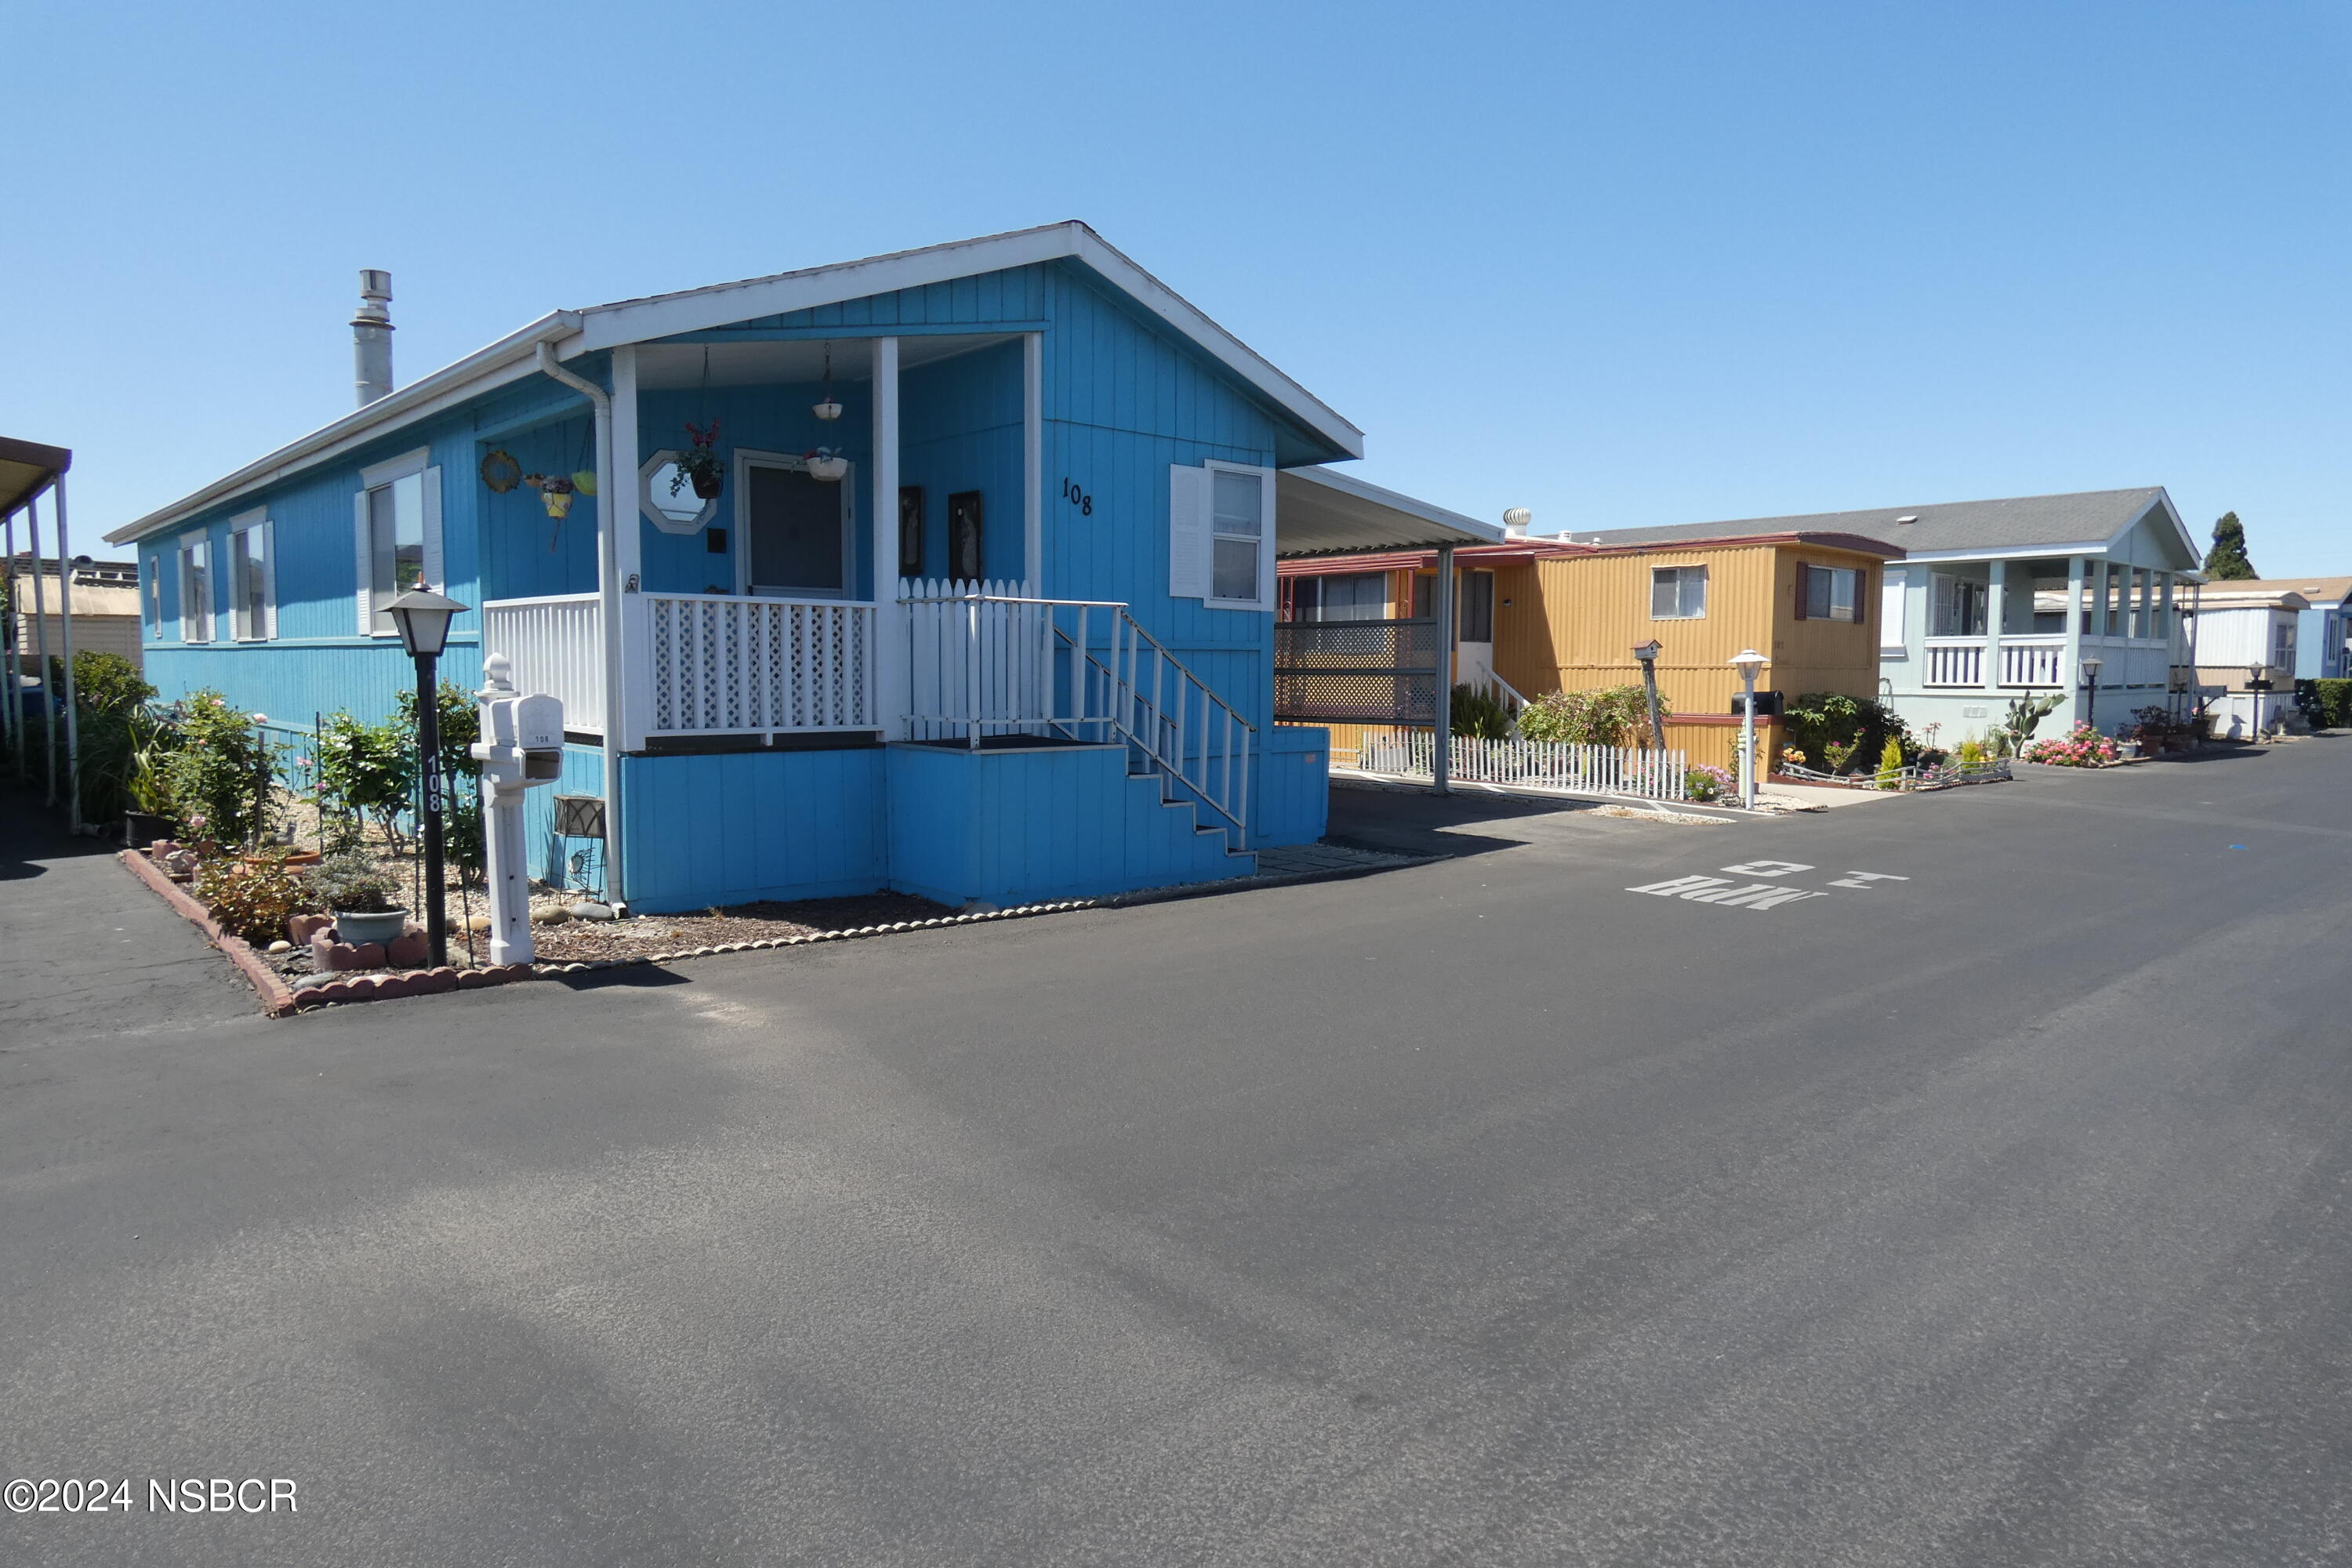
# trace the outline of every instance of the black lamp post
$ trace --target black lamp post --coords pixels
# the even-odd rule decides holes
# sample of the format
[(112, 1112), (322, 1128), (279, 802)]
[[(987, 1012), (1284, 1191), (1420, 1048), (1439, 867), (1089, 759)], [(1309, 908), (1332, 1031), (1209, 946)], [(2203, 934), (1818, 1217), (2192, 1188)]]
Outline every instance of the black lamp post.
[(1660, 714), (1654, 663), (1662, 650), (1662, 644), (1654, 638), (1633, 648), (1633, 654), (1639, 663), (1643, 675), (1645, 700), (1655, 749), (1662, 753), (1665, 749), (1665, 741)]
[(2096, 657), (2087, 657), (2081, 659), (2081, 667), (2085, 679), (2088, 693), (2085, 723), (2095, 731), (2095, 705), (2098, 676), (2103, 661)]
[(443, 879), (443, 780), (440, 773), (436, 668), (453, 616), (468, 607), (453, 599), (418, 588), (394, 597), (387, 606), (404, 647), (415, 663), (419, 761), (424, 784), (422, 836), (425, 889), (425, 921), (429, 965), (439, 968), (448, 961)]
[(2263, 733), (2263, 694), (2273, 689), (2273, 682), (2269, 677), (2271, 667), (2267, 663), (2256, 662), (2249, 665), (2247, 689), (2250, 695), (2252, 712), (2248, 738), (2250, 742), (2259, 743)]

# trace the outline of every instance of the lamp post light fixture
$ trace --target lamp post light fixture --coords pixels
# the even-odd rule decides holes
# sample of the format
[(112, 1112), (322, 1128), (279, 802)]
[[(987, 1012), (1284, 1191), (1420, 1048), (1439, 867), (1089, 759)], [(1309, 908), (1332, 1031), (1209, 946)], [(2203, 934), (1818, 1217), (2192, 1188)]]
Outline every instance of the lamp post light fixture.
[(1654, 745), (1658, 752), (1664, 752), (1666, 745), (1660, 711), (1655, 672), (1655, 662), (1662, 649), (1662, 644), (1654, 638), (1633, 648), (1632, 653), (1641, 666)]
[(2273, 683), (2269, 675), (2272, 667), (2265, 662), (2256, 661), (2249, 665), (2247, 687), (2252, 710), (2248, 738), (2251, 742), (2259, 743), (2263, 731), (2263, 694), (2273, 689)]
[(2104, 662), (2095, 656), (2083, 658), (2080, 663), (2088, 693), (2085, 723), (2095, 731), (2095, 706), (2098, 675)]
[(423, 789), (422, 837), (428, 965), (437, 969), (448, 962), (444, 891), (443, 777), (440, 766), (436, 665), (445, 647), (451, 619), (468, 606), (446, 596), (415, 588), (394, 597), (387, 606), (404, 647), (415, 662), (416, 674), (417, 744)]
[(1769, 661), (1767, 657), (1750, 648), (1742, 650), (1728, 661), (1739, 673), (1743, 686), (1740, 785), (1742, 807), (1754, 809), (1758, 777), (1755, 726), (1756, 684), (1759, 673)]

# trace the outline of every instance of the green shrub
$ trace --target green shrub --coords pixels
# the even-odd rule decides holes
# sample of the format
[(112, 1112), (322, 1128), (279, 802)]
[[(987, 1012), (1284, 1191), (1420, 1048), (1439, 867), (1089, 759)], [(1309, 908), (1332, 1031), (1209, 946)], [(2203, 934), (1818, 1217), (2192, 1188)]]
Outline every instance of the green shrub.
[(1901, 772), (1906, 765), (1904, 746), (1894, 735), (1888, 735), (1882, 747), (1876, 778), (1877, 787), (1882, 790), (1894, 790), (1899, 787)]
[[(446, 855), (467, 886), (478, 885), (485, 864), (482, 814), (478, 784), (480, 765), (469, 750), (479, 739), (479, 709), (471, 694), (454, 683), (443, 681), (437, 690), (440, 753), (445, 774), (444, 837)], [(398, 699), (395, 721), (413, 754), (416, 742), (416, 704), (414, 691), (404, 690)], [(1456, 689), (1454, 733), (1469, 733), (1460, 722), (1461, 687)], [(1481, 738), (1499, 738), (1509, 731), (1507, 718), (1501, 731)]]
[(1897, 713), (1879, 702), (1835, 692), (1812, 692), (1800, 695), (1784, 711), (1783, 727), (1794, 747), (1823, 760), (1830, 773), (1841, 773), (1854, 756), (1882, 754), (1889, 739), (1896, 742), (1906, 763), (1916, 759), (1920, 748)]
[(2352, 679), (2330, 678), (2318, 679), (2298, 679), (2295, 684), (2296, 700), (2310, 723), (2318, 728), (2352, 728)]
[(279, 857), (250, 861), (232, 857), (212, 858), (200, 867), (195, 885), (195, 897), (226, 931), (247, 942), (262, 945), (286, 936), (288, 918), (313, 907), (306, 881)]
[(306, 878), (307, 908), (358, 913), (384, 911), (393, 909), (399, 891), (398, 882), (384, 871), (364, 851), (344, 850), (327, 856)]
[(170, 788), (178, 818), (187, 829), (221, 844), (241, 844), (257, 840), (265, 828), (271, 798), (271, 773), (278, 748), (269, 743), (252, 716), (230, 707), (218, 692), (200, 689), (181, 704), (180, 742), (169, 757)]
[(1465, 684), (1454, 687), (1450, 700), (1451, 731), (1455, 735), (1491, 741), (1507, 740), (1511, 732), (1513, 715), (1507, 703), (1484, 687), (1476, 688)]
[[(1638, 684), (1595, 690), (1551, 693), (1530, 700), (1519, 713), (1519, 732), (1529, 740), (1586, 745), (1646, 747), (1652, 743), (1644, 689)], [(1672, 717), (1663, 698), (1658, 705), (1661, 723)]]
[(142, 707), (157, 696), (157, 689), (144, 679), (138, 667), (122, 656), (93, 649), (77, 650), (72, 662), (76, 697), (86, 723), (89, 714), (120, 714)]
[(319, 742), (317, 763), (320, 786), (345, 814), (371, 817), (382, 828), (389, 846), (400, 846), (399, 821), (409, 807), (415, 783), (415, 751), (413, 723), (404, 724), (398, 719), (377, 724), (365, 723), (340, 710), (327, 720)]

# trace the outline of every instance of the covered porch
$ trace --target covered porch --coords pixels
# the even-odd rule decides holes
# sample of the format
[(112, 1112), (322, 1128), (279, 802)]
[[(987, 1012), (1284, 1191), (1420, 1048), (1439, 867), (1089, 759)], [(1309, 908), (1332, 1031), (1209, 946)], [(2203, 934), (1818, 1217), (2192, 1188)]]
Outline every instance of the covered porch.
[[(1916, 680), (1924, 692), (1958, 694), (1981, 691), (2013, 696), (2049, 689), (2072, 695), (2092, 686), (2145, 699), (2172, 689), (2182, 614), (2194, 595), (2194, 576), (2079, 554), (2069, 558), (1995, 559), (1979, 563), (1937, 563), (1927, 574), (1927, 625)], [(1888, 617), (1889, 636), (1900, 638), (1900, 619)]]

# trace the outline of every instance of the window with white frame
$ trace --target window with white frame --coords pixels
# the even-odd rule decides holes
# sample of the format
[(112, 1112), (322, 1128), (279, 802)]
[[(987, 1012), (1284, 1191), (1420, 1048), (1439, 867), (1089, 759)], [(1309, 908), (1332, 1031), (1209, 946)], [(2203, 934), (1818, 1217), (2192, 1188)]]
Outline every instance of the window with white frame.
[(361, 486), (354, 500), (360, 630), (362, 635), (389, 636), (397, 634), (387, 606), (395, 596), (415, 588), (440, 589), (440, 468), (429, 466), (429, 450), (423, 448), (362, 469)]
[(1387, 573), (1370, 573), (1296, 578), (1293, 593), (1293, 618), (1303, 621), (1380, 620), (1387, 614)]
[(1275, 607), (1275, 491), (1273, 469), (1212, 460), (1201, 466), (1175, 465), (1171, 468), (1170, 588), (1171, 596), (1197, 598), (1212, 608), (1272, 611)]
[(1857, 569), (1801, 564), (1799, 568), (1798, 618), (1857, 623), (1862, 619), (1861, 574)]
[(2296, 626), (2292, 619), (2281, 619), (2273, 623), (2271, 663), (2281, 670), (2291, 672), (2294, 663), (2296, 646)]
[(1879, 640), (1883, 657), (1905, 657), (1906, 651), (1905, 609), (1906, 574), (1899, 570), (1887, 570), (1882, 574), (1881, 594), (1882, 610)]
[(271, 528), (267, 517), (258, 514), (232, 521), (228, 543), (229, 590), (233, 636), (238, 640), (264, 640), (275, 637), (274, 568)]
[(209, 642), (213, 636), (213, 611), (208, 538), (194, 534), (182, 541), (177, 551), (181, 641), (187, 642)]
[(1703, 618), (1706, 612), (1707, 569), (1704, 564), (1653, 567), (1650, 614), (1652, 619)]

